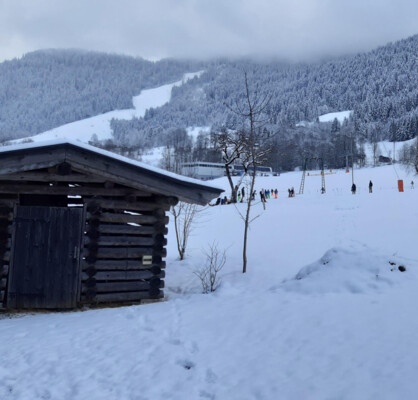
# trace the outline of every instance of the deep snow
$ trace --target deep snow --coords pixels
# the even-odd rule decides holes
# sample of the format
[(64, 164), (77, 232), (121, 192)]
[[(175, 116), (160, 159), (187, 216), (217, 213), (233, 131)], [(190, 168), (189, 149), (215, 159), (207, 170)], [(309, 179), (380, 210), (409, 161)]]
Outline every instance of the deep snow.
[[(410, 190), (409, 183), (412, 177), (400, 168), (396, 173), (392, 166), (355, 170), (354, 177), (359, 190), (355, 196), (350, 193), (351, 175), (341, 171), (326, 176), (327, 194), (320, 195), (320, 177), (313, 174), (307, 177), (305, 195), (287, 198), (287, 188), (293, 185), (298, 192), (301, 173), (283, 174), (279, 177), (259, 177), (256, 188), (279, 188), (279, 198), (268, 200), (266, 212), (258, 202), (254, 206), (254, 219), (250, 231), (247, 274), (241, 274), (242, 221), (237, 210), (243, 210), (244, 204), (208, 207), (200, 215), (190, 239), (186, 261), (177, 261), (173, 228), (169, 230), (166, 287), (166, 301), (153, 304), (76, 312), (24, 314), (0, 319), (0, 400), (72, 399), (156, 400), (161, 399), (348, 399), (415, 399), (418, 392), (416, 373), (418, 366), (418, 321), (416, 317), (417, 285), (418, 189)], [(223, 283), (217, 292), (207, 295), (200, 294), (200, 284), (192, 272), (206, 260), (202, 250), (215, 241), (227, 252), (227, 264), (221, 272)], [(405, 180), (405, 193), (399, 193), (396, 189), (397, 174)], [(374, 193), (368, 194), (367, 185), (371, 178), (374, 183)], [(227, 181), (223, 178), (215, 181), (216, 185), (227, 188)], [(406, 266), (405, 273), (398, 270), (400, 265)]]

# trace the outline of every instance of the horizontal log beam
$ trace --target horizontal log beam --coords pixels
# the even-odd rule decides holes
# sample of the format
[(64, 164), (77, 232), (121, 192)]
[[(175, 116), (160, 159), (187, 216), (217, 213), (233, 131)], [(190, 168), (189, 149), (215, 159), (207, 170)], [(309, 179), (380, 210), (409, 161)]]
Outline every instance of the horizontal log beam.
[(142, 261), (132, 260), (98, 260), (93, 263), (89, 263), (83, 259), (82, 263), (82, 267), (83, 271), (89, 268), (93, 268), (98, 271), (103, 270), (103, 271), (110, 270), (121, 270), (125, 271), (132, 270), (140, 270), (149, 269), (153, 267), (158, 267), (163, 270), (166, 266), (166, 261), (161, 261), (158, 263), (154, 263), (150, 265), (143, 265)]
[(98, 294), (92, 297), (82, 296), (81, 300), (86, 303), (96, 303), (115, 302), (132, 301), (136, 301), (146, 299), (159, 299), (164, 297), (164, 293), (163, 290), (158, 290), (155, 294), (148, 291), (138, 292), (130, 292), (112, 293)]
[(163, 211), (167, 211), (170, 209), (170, 205), (162, 203), (150, 201), (136, 201), (132, 202), (123, 200), (101, 199), (92, 199), (87, 202), (87, 204), (92, 203), (96, 204), (101, 207), (107, 209), (131, 210), (134, 211), (153, 211), (158, 209), (162, 209)]
[(102, 236), (95, 240), (88, 237), (85, 238), (85, 245), (89, 245), (91, 243), (97, 243), (98, 246), (149, 246), (153, 247), (157, 246), (161, 247), (167, 244), (167, 239), (162, 238), (158, 235), (155, 237), (148, 237), (126, 236)]
[(91, 176), (80, 174), (60, 175), (55, 173), (39, 172), (24, 172), (20, 173), (0, 175), (0, 181), (19, 181), (42, 182), (71, 182), (94, 183), (104, 183), (106, 179), (99, 177), (95, 176)]
[(146, 193), (133, 189), (127, 188), (116, 188), (94, 187), (87, 187), (79, 186), (75, 187), (55, 186), (43, 186), (18, 184), (20, 185), (0, 183), (0, 193), (7, 194), (34, 194), (57, 195), (78, 195), (97, 196), (101, 195), (106, 196), (126, 196), (130, 195), (139, 196), (145, 196)]
[(83, 272), (82, 275), (82, 281), (86, 281), (89, 279), (93, 278), (97, 281), (107, 281), (126, 280), (124, 281), (131, 280), (146, 280), (154, 278), (164, 278), (166, 272), (162, 271), (157, 275), (153, 274), (150, 270), (145, 270), (143, 271), (101, 271), (97, 272), (92, 278), (87, 273)]
[(3, 265), (0, 269), (0, 277), (4, 277), (8, 275), (9, 267), (9, 265)]
[(165, 235), (168, 233), (168, 229), (162, 224), (159, 226), (138, 226), (125, 224), (117, 225), (110, 225), (100, 224), (97, 228), (97, 232), (105, 234), (119, 234), (152, 235), (161, 234)]
[[(140, 258), (145, 255), (157, 255), (162, 257), (166, 257), (167, 253), (166, 248), (138, 247), (108, 247), (110, 248), (99, 247), (96, 254), (96, 258), (109, 259), (119, 259)], [(83, 249), (83, 257), (88, 257), (90, 253), (88, 249)], [(6, 251), (5, 256), (7, 252)]]
[(0, 206), (6, 206), (12, 208), (13, 208), (13, 206), (19, 202), (19, 201), (18, 197), (12, 199), (10, 198), (0, 198)]
[(10, 261), (10, 251), (6, 251), (3, 256), (2, 260), (7, 262)]
[(94, 287), (90, 287), (86, 285), (82, 285), (82, 294), (89, 292), (90, 294), (95, 293), (123, 292), (148, 291), (152, 288), (158, 288), (156, 289), (164, 288), (164, 281), (157, 278), (157, 279), (149, 281), (139, 281), (117, 282), (98, 282)]
[(139, 215), (125, 214), (102, 213), (96, 216), (87, 211), (87, 220), (93, 219), (97, 219), (101, 222), (120, 223), (125, 223), (148, 224), (154, 224), (160, 222), (164, 224), (168, 224), (168, 216), (161, 217), (157, 217), (152, 215)]
[(9, 212), (5, 214), (0, 214), (0, 219), (7, 219), (8, 221), (12, 221), (13, 219), (13, 212)]

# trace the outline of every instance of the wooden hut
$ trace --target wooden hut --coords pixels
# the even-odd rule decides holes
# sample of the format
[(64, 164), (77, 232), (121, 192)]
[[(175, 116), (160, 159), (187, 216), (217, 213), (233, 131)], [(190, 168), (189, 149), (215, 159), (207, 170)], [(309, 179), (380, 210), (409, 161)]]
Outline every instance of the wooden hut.
[(84, 304), (135, 302), (140, 300), (162, 298), (165, 272), (166, 238), (169, 207), (180, 201), (204, 205), (223, 191), (199, 182), (160, 170), (112, 153), (76, 142), (59, 140), (51, 142), (11, 146), (0, 149), (0, 269), (0, 308), (7, 309), (47, 308), (52, 309), (72, 309)]

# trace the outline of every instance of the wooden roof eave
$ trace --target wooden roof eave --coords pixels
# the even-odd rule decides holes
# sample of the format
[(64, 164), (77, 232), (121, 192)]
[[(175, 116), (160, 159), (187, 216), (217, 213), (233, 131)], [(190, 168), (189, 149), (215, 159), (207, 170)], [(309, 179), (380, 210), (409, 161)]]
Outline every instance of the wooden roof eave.
[(77, 170), (87, 174), (102, 177), (110, 181), (132, 188), (168, 196), (173, 196), (182, 201), (204, 205), (222, 193), (221, 189), (213, 188), (177, 178), (145, 168), (81, 147), (68, 143), (55, 145), (16, 150), (0, 153), (0, 175), (10, 174), (52, 167), (65, 162), (69, 163)]
[(66, 155), (66, 161), (79, 171), (94, 175), (103, 177), (110, 181), (115, 182), (133, 188), (163, 195), (176, 197), (180, 200), (190, 203), (196, 203), (204, 206), (214, 198), (219, 196), (222, 190), (182, 180), (134, 165), (125, 162), (117, 159), (111, 159), (104, 155), (83, 149), (76, 149), (68, 148)]

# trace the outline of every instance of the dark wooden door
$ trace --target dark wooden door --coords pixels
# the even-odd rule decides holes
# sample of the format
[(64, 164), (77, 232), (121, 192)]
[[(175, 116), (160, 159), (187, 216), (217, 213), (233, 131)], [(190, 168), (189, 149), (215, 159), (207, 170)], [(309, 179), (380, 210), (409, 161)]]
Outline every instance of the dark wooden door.
[(62, 309), (76, 307), (80, 273), (79, 260), (83, 215), (83, 210), (78, 208), (45, 207), (33, 206), (17, 206), (15, 212), (13, 251), (7, 298), (7, 307), (19, 309), (24, 308), (55, 308)]

